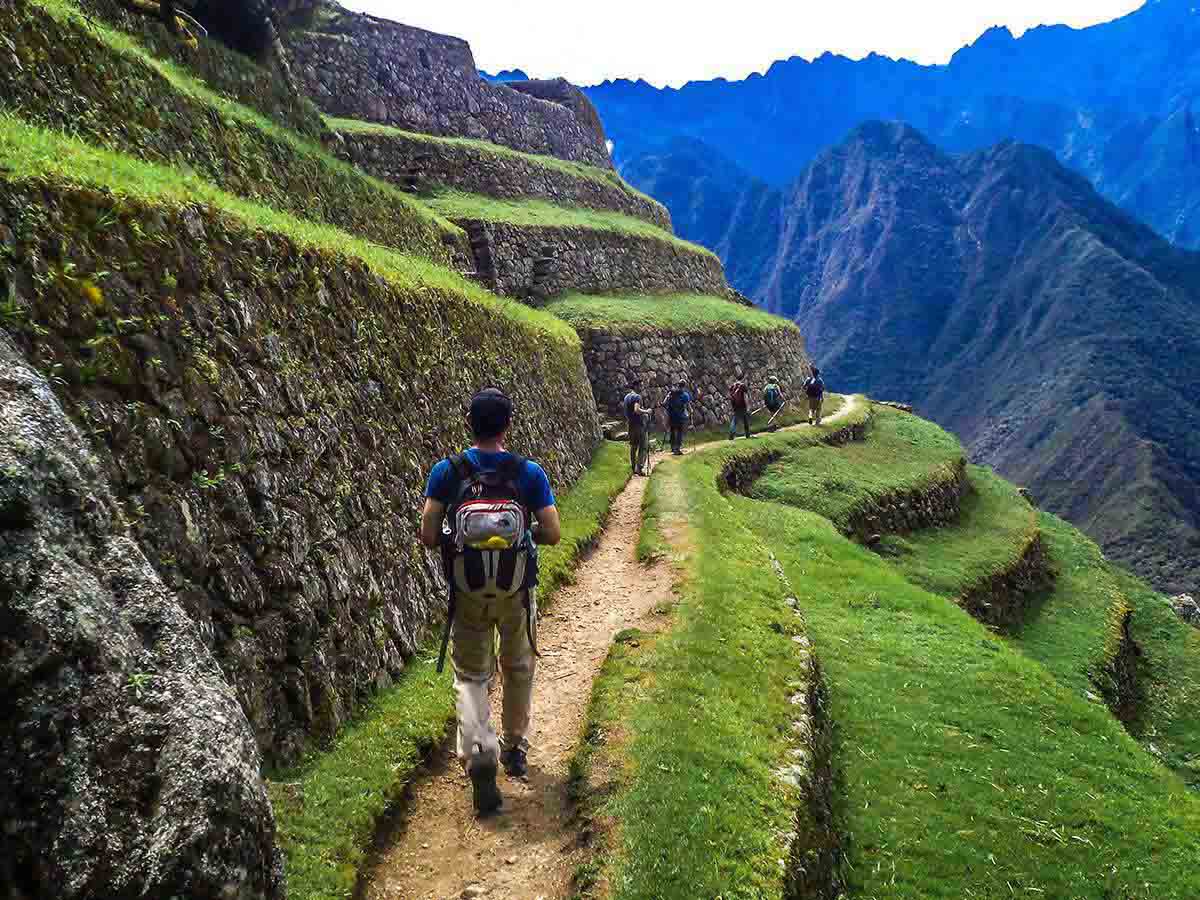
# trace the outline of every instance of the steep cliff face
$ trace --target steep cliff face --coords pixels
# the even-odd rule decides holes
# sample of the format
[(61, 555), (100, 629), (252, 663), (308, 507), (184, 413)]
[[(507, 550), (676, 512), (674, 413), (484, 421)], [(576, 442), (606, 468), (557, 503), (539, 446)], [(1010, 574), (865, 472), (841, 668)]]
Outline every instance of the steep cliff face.
[(144, 554), (87, 441), (68, 418), (46, 380), (29, 367), (8, 337), (0, 330), (0, 628), (0, 800), (0, 820), (4, 821), (0, 873), (6, 898), (226, 897), (247, 900), (283, 897), (282, 867), (274, 842), (274, 819), (259, 772), (261, 761), (248, 722), (197, 627)]
[(781, 223), (771, 265), (748, 287), (766, 307), (800, 323), (813, 357), (840, 387), (914, 400), (922, 410), (962, 435), (977, 458), (1031, 487), (1045, 505), (1087, 528), (1110, 552), (1165, 588), (1188, 587), (1200, 573), (1200, 457), (1191, 436), (1200, 419), (1195, 353), (1200, 352), (1200, 258), (1177, 250), (1100, 198), (1086, 181), (1060, 166), (1047, 151), (1011, 143), (962, 158), (948, 157), (908, 126), (871, 123), (814, 162), (782, 202)]

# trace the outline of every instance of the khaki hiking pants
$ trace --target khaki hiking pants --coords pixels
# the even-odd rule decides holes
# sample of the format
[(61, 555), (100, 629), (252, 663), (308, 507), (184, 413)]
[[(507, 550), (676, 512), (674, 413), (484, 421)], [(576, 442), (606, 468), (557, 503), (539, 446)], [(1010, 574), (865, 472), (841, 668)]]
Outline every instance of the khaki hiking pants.
[(823, 397), (812, 398), (808, 398), (809, 416), (810, 423), (821, 425)]
[[(527, 745), (526, 735), (529, 728), (535, 660), (526, 625), (526, 614), (523, 603), (524, 591), (510, 596), (483, 598), (468, 594), (459, 594), (452, 628), (458, 732), (457, 753), (464, 765), (469, 761), (477, 744), (482, 755), (498, 761), (501, 744), (491, 723), (488, 687), (496, 668), (495, 635), (499, 632), (499, 664), (502, 677), (502, 728), (504, 749)], [(537, 616), (535, 596), (531, 590), (530, 613), (535, 630)]]

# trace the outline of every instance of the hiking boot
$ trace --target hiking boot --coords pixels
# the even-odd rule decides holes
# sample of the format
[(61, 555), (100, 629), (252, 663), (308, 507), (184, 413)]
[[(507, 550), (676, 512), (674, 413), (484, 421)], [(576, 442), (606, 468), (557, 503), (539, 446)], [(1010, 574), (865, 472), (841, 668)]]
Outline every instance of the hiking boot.
[(525, 749), (519, 745), (502, 751), (500, 758), (508, 776), (518, 778), (525, 777), (528, 772), (527, 755)]
[(474, 808), (480, 817), (488, 816), (500, 809), (503, 800), (496, 781), (498, 768), (494, 759), (490, 756), (486, 757), (480, 755), (473, 758), (468, 767), (468, 774), (472, 783)]

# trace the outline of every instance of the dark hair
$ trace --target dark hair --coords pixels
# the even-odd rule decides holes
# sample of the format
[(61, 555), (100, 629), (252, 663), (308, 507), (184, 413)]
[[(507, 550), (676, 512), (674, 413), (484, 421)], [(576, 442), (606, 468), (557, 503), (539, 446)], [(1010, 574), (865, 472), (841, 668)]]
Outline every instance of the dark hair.
[(813, 377), (821, 375), (820, 374), (820, 370), (818, 367), (814, 366), (812, 368), (812, 375)]
[(473, 396), (470, 404), (469, 421), (473, 435), (478, 440), (487, 440), (503, 434), (511, 424), (513, 404), (510, 398), (499, 388), (489, 387), (480, 391)]

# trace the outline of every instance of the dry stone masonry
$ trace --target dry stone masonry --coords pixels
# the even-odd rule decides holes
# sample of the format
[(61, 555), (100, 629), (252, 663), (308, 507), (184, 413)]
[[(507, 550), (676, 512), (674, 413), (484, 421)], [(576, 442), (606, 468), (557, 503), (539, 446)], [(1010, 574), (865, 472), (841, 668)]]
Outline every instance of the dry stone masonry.
[(650, 222), (666, 230), (672, 229), (666, 207), (628, 187), (614, 173), (604, 170), (591, 178), (548, 166), (514, 153), (499, 153), (461, 142), (436, 140), (394, 131), (346, 131), (336, 134), (329, 146), (334, 153), (372, 175), (397, 184), (405, 184), (410, 173), (418, 174), (418, 188), (446, 187), (470, 193), (512, 200), (536, 198), (561, 206), (577, 206), (618, 212)]
[(30, 363), (54, 375), (65, 405), (94, 441), (102, 466), (143, 550), (233, 684), (265, 758), (274, 763), (294, 759), (314, 738), (332, 734), (365, 697), (397, 676), (444, 605), (436, 564), (414, 541), (426, 469), (466, 441), (462, 399), (491, 381), (510, 390), (521, 413), (512, 438), (515, 448), (543, 463), (558, 486), (567, 486), (583, 471), (600, 434), (577, 340), (571, 334), (548, 336), (457, 294), (385, 280), (357, 260), (302, 247), (278, 234), (258, 232), (199, 207), (158, 208), (79, 189), (47, 190), (3, 184), (0, 188), (0, 287), (16, 304), (8, 318)]
[(666, 239), (613, 231), (567, 227), (529, 226), (482, 220), (455, 219), (470, 233), (484, 235), (495, 270), (494, 289), (501, 294), (524, 297), (531, 292), (538, 260), (549, 257), (554, 261), (539, 281), (542, 296), (552, 296), (571, 291), (593, 294), (649, 294), (675, 292), (722, 294), (727, 290), (722, 265), (716, 256)]
[(591, 109), (590, 101), (568, 84), (563, 90), (571, 102), (545, 100), (504, 86), (487, 83), (478, 76), (471, 49), (465, 41), (330, 6), (313, 30), (292, 32), (286, 40), (291, 69), (301, 88), (328, 115), (381, 123), (424, 133), (482, 139), (516, 149), (609, 168), (612, 164), (603, 135), (571, 107)]
[(747, 378), (752, 391), (761, 389), (767, 375), (776, 374), (788, 396), (798, 397), (811, 368), (799, 330), (789, 324), (771, 331), (746, 329), (690, 332), (646, 331), (626, 334), (609, 330), (578, 328), (584, 344), (584, 356), (598, 408), (608, 416), (621, 417), (621, 401), (634, 377), (641, 379), (643, 395), (656, 402), (662, 399), (676, 379), (683, 377), (699, 394), (692, 408), (692, 426), (729, 422), (732, 413), (726, 390), (735, 378)]

